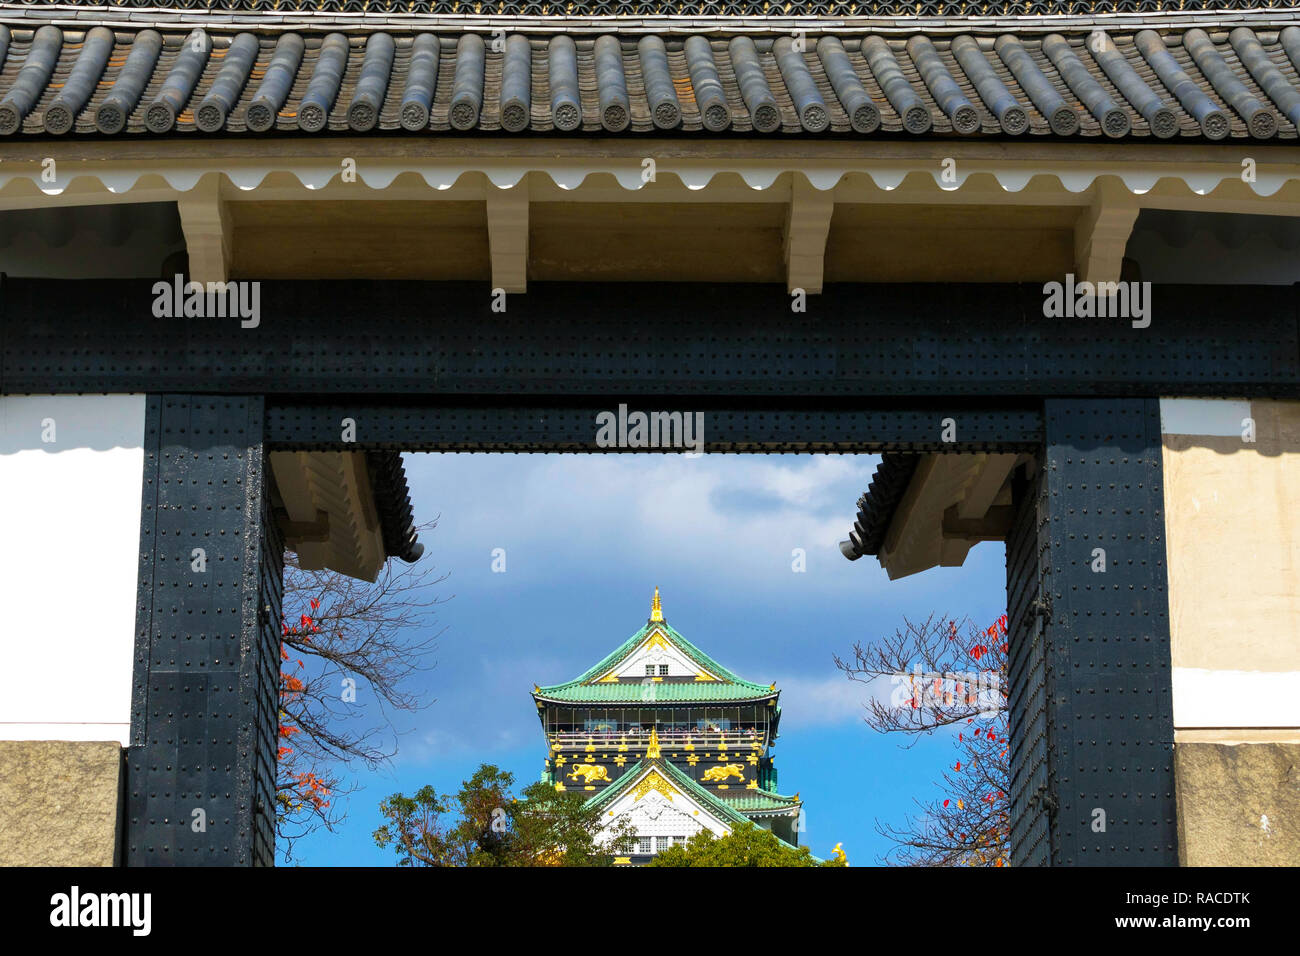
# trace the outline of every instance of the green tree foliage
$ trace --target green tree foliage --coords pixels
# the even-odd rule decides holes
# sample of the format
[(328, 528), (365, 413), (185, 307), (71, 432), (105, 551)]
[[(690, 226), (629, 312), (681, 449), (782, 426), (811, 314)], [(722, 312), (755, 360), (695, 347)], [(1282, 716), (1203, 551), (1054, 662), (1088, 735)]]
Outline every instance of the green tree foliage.
[(848, 865), (841, 853), (826, 861), (819, 861), (812, 856), (808, 847), (795, 848), (781, 841), (770, 832), (751, 824), (741, 824), (724, 837), (717, 837), (706, 829), (692, 837), (685, 846), (677, 845), (659, 853), (650, 866), (701, 867), (806, 867), (823, 866), (840, 867)]
[(530, 785), (517, 797), (513, 794), (514, 776), (492, 765), (481, 765), (455, 796), (440, 795), (430, 786), (423, 787), (410, 798), (398, 792), (382, 801), (379, 809), (387, 822), (373, 833), (377, 846), (394, 848), (399, 866), (609, 866), (617, 855), (628, 854), (635, 838), (626, 823), (611, 826), (602, 834), (601, 812), (587, 807), (585, 794), (577, 792), (560, 792), (542, 781)]

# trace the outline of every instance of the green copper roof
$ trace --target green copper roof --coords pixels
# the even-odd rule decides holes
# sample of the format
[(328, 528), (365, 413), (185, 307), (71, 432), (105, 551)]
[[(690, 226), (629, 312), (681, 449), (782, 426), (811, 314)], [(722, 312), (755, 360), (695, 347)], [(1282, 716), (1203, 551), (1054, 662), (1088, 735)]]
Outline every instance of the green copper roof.
[(799, 806), (800, 802), (796, 797), (782, 795), (763, 790), (746, 790), (734, 790), (734, 796), (730, 793), (723, 799), (734, 808), (742, 812), (754, 812), (774, 810), (792, 809)]
[[(652, 705), (657, 703), (712, 702), (763, 699), (776, 696), (778, 692), (769, 686), (744, 680), (727, 669), (692, 644), (666, 622), (649, 622), (609, 655), (575, 679), (564, 683), (538, 688), (534, 693), (534, 698), (556, 701), (590, 703), (640, 703)], [(605, 683), (590, 683), (612, 669), (635, 650), (655, 629), (659, 629), (674, 646), (703, 669), (719, 679), (715, 681), (649, 682), (639, 679)]]

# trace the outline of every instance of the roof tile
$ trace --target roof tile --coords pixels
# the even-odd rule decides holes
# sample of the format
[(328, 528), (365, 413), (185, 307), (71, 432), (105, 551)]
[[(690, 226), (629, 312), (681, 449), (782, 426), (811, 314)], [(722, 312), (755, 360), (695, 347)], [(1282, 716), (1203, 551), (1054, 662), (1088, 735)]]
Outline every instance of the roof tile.
[[(1230, 40), (1226, 31), (1136, 31), (1151, 19), (1107, 25), (1107, 46), (1092, 50), (1088, 34), (1078, 30), (1045, 37), (1038, 32), (986, 31), (953, 41), (944, 35), (820, 34), (812, 30), (803, 44), (765, 37), (698, 35), (661, 44), (653, 35), (591, 31), (536, 35), (529, 44), (486, 44), (478, 33), (439, 32), (437, 68), (424, 110), (404, 98), (417, 57), (411, 55), (420, 33), (392, 31), (393, 56), (375, 55), (363, 71), (376, 17), (336, 31), (347, 43), (323, 45), (320, 33), (304, 33), (305, 47), (271, 126), (280, 131), (365, 132), (369, 130), (554, 132), (571, 130), (603, 134), (820, 134), (862, 136), (883, 133), (1113, 137), (1163, 135), (1211, 139), (1296, 139), (1298, 42), (1289, 43), (1292, 15), (1281, 13)], [(95, 116), (119, 78), (134, 39), (154, 32), (118, 29), (107, 65), (97, 72), (92, 94), (76, 113), (72, 127), (78, 134), (177, 136), (199, 131), (254, 136), (255, 99), (279, 37), (271, 16), (262, 17), (250, 76), (219, 98), (226, 110), (197, 110), (211, 94), (223, 66), (217, 54), (206, 58), (191, 82), (185, 69), (164, 95), (164, 79), (191, 58), (181, 56), (187, 34), (179, 22), (205, 27), (215, 50), (226, 51), (239, 31), (224, 11), (187, 13), (162, 30), (163, 46), (135, 106), (119, 128), (96, 126)], [(52, 70), (43, 78), (31, 73), (23, 83), (41, 82), (34, 99), (14, 92), (37, 31), (18, 26), (0, 65), (0, 101), (7, 104), (0, 132), (47, 136), (46, 116), (59, 92), (54, 85), (74, 69), (84, 31), (47, 27), (65, 36)], [(1237, 50), (1256, 44), (1263, 55), (1248, 71)], [(84, 24), (122, 21), (121, 9), (84, 18)], [(618, 18), (606, 27), (629, 29), (636, 19)], [(4, 8), (4, 15), (16, 21), (27, 11)], [(989, 45), (1000, 36), (1014, 38), (995, 51)], [(132, 20), (149, 16), (130, 9)]]

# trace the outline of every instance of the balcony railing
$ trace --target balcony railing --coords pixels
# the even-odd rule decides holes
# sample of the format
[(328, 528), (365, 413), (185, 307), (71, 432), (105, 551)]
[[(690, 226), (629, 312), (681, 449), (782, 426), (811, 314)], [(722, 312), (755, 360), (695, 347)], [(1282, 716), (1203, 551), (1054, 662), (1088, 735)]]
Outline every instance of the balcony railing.
[[(689, 746), (696, 750), (717, 750), (722, 748), (753, 752), (755, 743), (760, 750), (765, 746), (766, 730), (757, 728), (752, 730), (710, 731), (688, 731), (658, 730), (658, 741), (661, 750), (681, 750)], [(619, 732), (553, 731), (548, 735), (552, 746), (565, 750), (585, 750), (589, 745), (595, 750), (610, 751), (624, 747), (628, 750), (645, 750), (651, 736), (648, 731), (640, 732), (633, 731)]]

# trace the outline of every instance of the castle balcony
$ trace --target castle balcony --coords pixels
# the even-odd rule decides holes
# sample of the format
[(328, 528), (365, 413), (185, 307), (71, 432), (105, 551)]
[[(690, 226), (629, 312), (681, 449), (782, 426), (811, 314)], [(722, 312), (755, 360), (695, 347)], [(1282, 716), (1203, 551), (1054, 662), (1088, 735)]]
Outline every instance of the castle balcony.
[[(764, 753), (768, 745), (765, 728), (742, 728), (725, 731), (679, 731), (658, 729), (659, 750), (666, 752), (721, 751), (732, 750), (742, 753)], [(630, 730), (626, 732), (603, 733), (575, 732), (554, 732), (547, 735), (553, 752), (621, 752), (625, 753), (644, 752), (649, 740), (649, 731)]]

